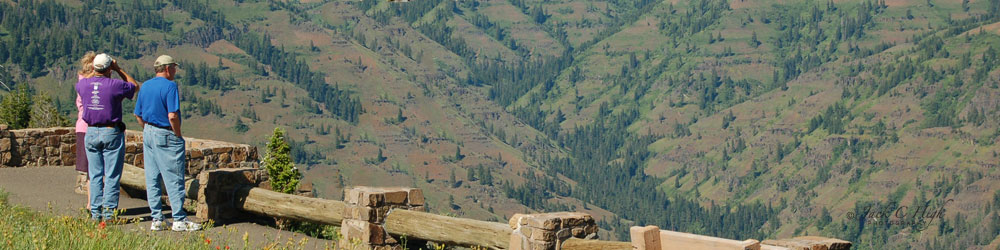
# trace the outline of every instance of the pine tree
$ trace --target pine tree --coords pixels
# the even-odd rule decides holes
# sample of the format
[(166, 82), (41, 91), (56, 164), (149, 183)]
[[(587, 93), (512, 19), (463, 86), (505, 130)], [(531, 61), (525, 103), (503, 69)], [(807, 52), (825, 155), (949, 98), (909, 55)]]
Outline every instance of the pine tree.
[(343, 143), (344, 141), (343, 136), (339, 127), (338, 127), (336, 128), (335, 129), (335, 133), (333, 138), (334, 138), (335, 146), (338, 150), (339, 149), (344, 147)]
[(463, 159), (464, 157), (465, 156), (461, 154), (461, 151), (460, 146), (456, 146), (456, 151), (454, 157), (454, 159), (455, 161), (459, 161)]
[(248, 131), (249, 129), (249, 127), (244, 123), (243, 123), (241, 118), (237, 118), (236, 121), (235, 125), (232, 127), (233, 131), (237, 132), (238, 133), (244, 133)]
[(32, 102), (27, 85), (22, 84), (10, 92), (8, 92), (0, 102), (0, 123), (9, 125), (11, 129), (22, 129), (28, 127), (32, 108)]
[(996, 235), (1000, 234), (1000, 211), (996, 211), (998, 212), (993, 212), (993, 216), (989, 216), (991, 217), (991, 222), (987, 225), (989, 225), (988, 233), (992, 235)]
[(485, 185), (492, 186), (493, 184), (493, 177), (491, 171), (483, 166), (484, 165), (480, 164), (478, 172), (480, 176), (480, 183), (481, 185)]
[(33, 97), (34, 103), (32, 104), (29, 125), (32, 128), (43, 128), (65, 126), (69, 126), (69, 120), (58, 111), (55, 105), (53, 105), (51, 98), (44, 94), (39, 93)]
[(5, 62), (6, 62), (9, 55), (9, 51), (5, 42), (0, 42), (0, 63)]
[(385, 161), (387, 159), (384, 155), (382, 150), (381, 147), (378, 151), (378, 154), (376, 160), (377, 163), (381, 163)]
[(469, 168), (467, 172), (467, 180), (471, 182), (477, 180), (476, 177), (476, 173), (475, 168)]
[(293, 193), (297, 188), (302, 174), (295, 168), (294, 163), (291, 158), (291, 149), (285, 137), (285, 131), (279, 127), (276, 127), (266, 146), (267, 151), (262, 162), (268, 174), (272, 190), (284, 193)]
[(832, 222), (832, 217), (829, 211), (825, 206), (821, 211), (821, 215), (817, 224), (818, 224), (818, 228), (822, 230), (824, 228), (830, 223)]

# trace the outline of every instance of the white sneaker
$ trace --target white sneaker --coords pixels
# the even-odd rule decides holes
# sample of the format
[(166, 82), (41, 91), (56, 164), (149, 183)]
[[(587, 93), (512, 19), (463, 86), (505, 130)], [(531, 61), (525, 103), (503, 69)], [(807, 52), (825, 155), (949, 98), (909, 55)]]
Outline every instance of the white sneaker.
[(176, 231), (196, 231), (201, 229), (201, 228), (200, 224), (195, 223), (185, 220), (183, 221), (175, 221), (173, 222), (171, 230)]
[(161, 231), (166, 229), (166, 223), (160, 220), (153, 220), (150, 229), (152, 231)]

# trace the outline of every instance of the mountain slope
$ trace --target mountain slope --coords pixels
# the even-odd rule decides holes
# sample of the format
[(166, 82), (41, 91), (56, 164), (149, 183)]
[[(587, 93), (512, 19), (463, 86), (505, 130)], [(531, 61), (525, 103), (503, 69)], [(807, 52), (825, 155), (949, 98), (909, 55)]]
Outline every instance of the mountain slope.
[[(668, 229), (733, 238), (764, 238), (811, 234), (834, 236), (855, 242), (862, 248), (963, 248), (989, 245), (1000, 231), (992, 224), (971, 221), (999, 221), (1000, 193), (997, 179), (1000, 96), (996, 67), (1000, 38), (997, 28), (1000, 1), (936, 1), (914, 0), (848, 1), (701, 0), (695, 1), (498, 1), (310, 1), (306, 2), (236, 1), (199, 2), (174, 0), (119, 3), (101, 7), (106, 12), (130, 6), (149, 16), (164, 16), (165, 22), (133, 22), (99, 35), (121, 37), (129, 47), (112, 49), (143, 77), (150, 75), (143, 63), (161, 52), (189, 61), (181, 73), (187, 111), (185, 134), (261, 145), (273, 126), (288, 127), (299, 162), (321, 196), (338, 199), (344, 185), (401, 185), (425, 188), (434, 212), (501, 221), (514, 212), (564, 210), (591, 211), (605, 230), (622, 239), (628, 225), (655, 224)], [(28, 35), (14, 20), (24, 14), (0, 14), (0, 57), (17, 83), (33, 83), (41, 93), (72, 83), (72, 56), (86, 50), (109, 50), (112, 43), (80, 43), (86, 28), (58, 29), (61, 14), (37, 15), (46, 31)], [(933, 218), (889, 219), (905, 225), (888, 225), (868, 216), (874, 207), (896, 211), (903, 208), (945, 209)], [(5, 13), (48, 13), (44, 4), (3, 2)], [(12, 53), (56, 47), (61, 43), (77, 44), (36, 59)], [(73, 92), (51, 91), (58, 103), (69, 104)]]

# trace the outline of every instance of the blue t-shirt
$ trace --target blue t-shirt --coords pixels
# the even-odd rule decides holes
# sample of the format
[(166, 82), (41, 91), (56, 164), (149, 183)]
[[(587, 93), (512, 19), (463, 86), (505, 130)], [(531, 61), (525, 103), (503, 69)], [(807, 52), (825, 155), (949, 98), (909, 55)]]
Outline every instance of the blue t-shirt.
[(136, 86), (131, 83), (116, 79), (101, 77), (82, 78), (75, 87), (83, 105), (83, 120), (89, 125), (95, 126), (100, 125), (112, 125), (122, 121), (122, 100), (125, 98), (132, 98)]
[(167, 128), (171, 126), (169, 122), (168, 113), (176, 112), (180, 111), (179, 102), (179, 91), (176, 83), (165, 78), (161, 77), (155, 77), (143, 83), (142, 87), (137, 95), (134, 112), (134, 114), (140, 117), (145, 122), (155, 126)]

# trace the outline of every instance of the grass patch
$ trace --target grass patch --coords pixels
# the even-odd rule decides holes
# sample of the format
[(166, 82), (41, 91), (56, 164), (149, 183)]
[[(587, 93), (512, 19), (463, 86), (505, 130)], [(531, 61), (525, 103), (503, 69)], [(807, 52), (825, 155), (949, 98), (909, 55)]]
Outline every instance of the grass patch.
[[(210, 249), (217, 245), (211, 244), (209, 239), (203, 242), (194, 237), (186, 237), (180, 240), (156, 235), (147, 230), (142, 230), (147, 233), (128, 232), (114, 226), (103, 226), (82, 217), (66, 216), (60, 216), (36, 212), (24, 207), (8, 203), (9, 194), (0, 189), (0, 228), (5, 228), (0, 235), (0, 248), (9, 249), (51, 249), (55, 248), (70, 249)], [(134, 225), (125, 225), (129, 227)]]
[[(291, 238), (285, 239), (277, 238), (265, 246), (254, 246), (250, 244), (249, 235), (245, 233), (240, 235), (230, 227), (222, 238), (212, 238), (203, 231), (190, 233), (180, 238), (168, 236), (171, 232), (157, 232), (149, 231), (146, 224), (135, 223), (116, 225), (107, 224), (103, 226), (82, 216), (57, 215), (50, 213), (33, 211), (29, 208), (8, 203), (9, 194), (0, 188), (0, 229), (0, 249), (251, 249), (255, 248), (276, 249), (303, 249), (302, 242), (295, 241)], [(294, 223), (292, 230), (315, 237), (331, 238), (335, 243), (340, 237), (336, 227), (306, 223)], [(336, 249), (335, 245), (330, 245), (330, 249)]]

